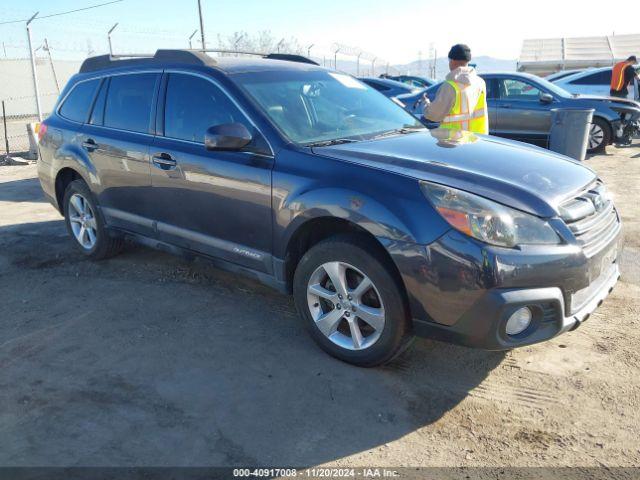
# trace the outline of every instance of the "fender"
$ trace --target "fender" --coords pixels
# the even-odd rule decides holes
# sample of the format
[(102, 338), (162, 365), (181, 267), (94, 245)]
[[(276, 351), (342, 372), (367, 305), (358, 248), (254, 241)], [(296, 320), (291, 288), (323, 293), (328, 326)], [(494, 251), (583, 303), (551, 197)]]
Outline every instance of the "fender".
[[(408, 206), (410, 202), (405, 199), (399, 199), (385, 206), (370, 195), (344, 188), (320, 188), (287, 198), (275, 213), (277, 223), (275, 233), (282, 227), (280, 237), (273, 243), (276, 248), (275, 257), (284, 258), (290, 242), (296, 231), (309, 221), (320, 218), (338, 218), (357, 225), (378, 239), (383, 245), (389, 241), (403, 243), (429, 243), (439, 237), (450, 228), (439, 216), (434, 217), (432, 208), (423, 196), (421, 203), (424, 210), (423, 225), (416, 221), (421, 215), (419, 205)], [(412, 211), (412, 216), (406, 213)]]

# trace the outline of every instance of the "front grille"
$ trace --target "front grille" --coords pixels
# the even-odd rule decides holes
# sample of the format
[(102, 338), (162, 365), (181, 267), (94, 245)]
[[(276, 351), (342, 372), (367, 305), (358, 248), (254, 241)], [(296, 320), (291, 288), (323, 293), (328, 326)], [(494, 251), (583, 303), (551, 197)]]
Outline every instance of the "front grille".
[(572, 232), (587, 257), (591, 257), (596, 254), (609, 244), (616, 236), (620, 230), (621, 226), (618, 214), (612, 201), (607, 195), (604, 185), (598, 181), (577, 196), (563, 203), (560, 208), (560, 215)]

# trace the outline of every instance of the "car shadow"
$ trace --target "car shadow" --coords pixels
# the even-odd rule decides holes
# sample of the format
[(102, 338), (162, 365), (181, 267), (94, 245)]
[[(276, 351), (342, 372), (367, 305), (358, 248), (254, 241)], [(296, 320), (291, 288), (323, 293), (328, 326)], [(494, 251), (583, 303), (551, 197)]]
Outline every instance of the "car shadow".
[(370, 369), (357, 368), (329, 357), (314, 344), (297, 315), (291, 299), (247, 279), (215, 269), (203, 260), (190, 261), (130, 244), (120, 256), (104, 262), (89, 262), (76, 252), (70, 240), (61, 238), (62, 221), (29, 223), (30, 235), (21, 235), (21, 225), (0, 229), (0, 289), (5, 293), (0, 311), (0, 386), (5, 404), (0, 442), (0, 465), (169, 465), (214, 466), (249, 465), (316, 465), (379, 448), (436, 422), (464, 400), (503, 361), (504, 353), (480, 351), (419, 339), (409, 351), (388, 366)]
[(0, 183), (0, 201), (13, 202), (45, 202), (47, 201), (43, 194), (38, 178), (29, 178), (27, 179), (13, 180)]

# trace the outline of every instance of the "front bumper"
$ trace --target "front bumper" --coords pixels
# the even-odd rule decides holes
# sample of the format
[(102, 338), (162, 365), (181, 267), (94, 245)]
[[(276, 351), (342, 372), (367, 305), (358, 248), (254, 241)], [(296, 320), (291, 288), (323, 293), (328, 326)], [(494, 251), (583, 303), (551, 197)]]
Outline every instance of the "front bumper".
[[(464, 345), (491, 350), (503, 350), (541, 342), (576, 328), (589, 317), (611, 292), (619, 277), (618, 257), (622, 244), (621, 232), (598, 253), (588, 258), (578, 245), (566, 245), (524, 248), (519, 250), (490, 247), (454, 231), (450, 231), (433, 244), (414, 248), (406, 246), (392, 254), (399, 268), (407, 290), (413, 321), (414, 332), (419, 335)], [(512, 337), (506, 333), (506, 321), (513, 312), (522, 306), (529, 306), (533, 313), (532, 325), (521, 334)]]

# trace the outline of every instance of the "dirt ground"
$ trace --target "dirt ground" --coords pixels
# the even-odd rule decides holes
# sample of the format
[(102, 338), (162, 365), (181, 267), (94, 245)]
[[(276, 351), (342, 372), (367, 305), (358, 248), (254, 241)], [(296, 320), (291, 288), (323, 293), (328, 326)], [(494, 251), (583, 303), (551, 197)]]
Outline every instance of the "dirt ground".
[(614, 193), (625, 224), (626, 244), (621, 263), (622, 278), (609, 298), (581, 328), (546, 343), (505, 353), (479, 351), (421, 339), (393, 365), (376, 369), (359, 369), (332, 359), (316, 347), (297, 318), (291, 300), (249, 280), (216, 270), (203, 261), (188, 261), (130, 244), (121, 256), (94, 264), (75, 253), (60, 217), (42, 197), (34, 165), (0, 167), (0, 465), (23, 466), (222, 465), (461, 466), (640, 466), (640, 203), (640, 148), (609, 149), (609, 154), (591, 158), (586, 163), (600, 174)]

